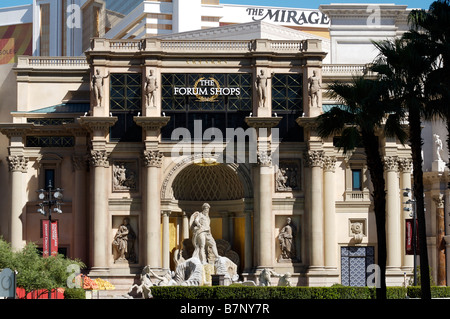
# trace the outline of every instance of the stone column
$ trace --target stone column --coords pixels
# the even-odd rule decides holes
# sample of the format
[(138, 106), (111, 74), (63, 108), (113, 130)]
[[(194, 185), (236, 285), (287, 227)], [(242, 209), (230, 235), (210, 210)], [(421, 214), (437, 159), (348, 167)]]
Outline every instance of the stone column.
[(278, 143), (278, 132), (272, 128), (276, 127), (281, 119), (280, 117), (262, 117), (259, 113), (257, 117), (247, 117), (246, 122), (249, 126), (256, 129), (256, 149), (249, 151), (250, 152), (256, 151), (257, 166), (254, 169), (255, 176), (254, 181), (254, 202), (255, 212), (254, 221), (255, 225), (254, 232), (255, 265), (258, 269), (267, 268), (272, 268), (275, 259), (274, 255), (275, 243), (273, 232), (274, 226), (274, 219), (272, 211), (272, 198), (274, 183), (274, 167), (272, 161), (276, 161), (278, 153), (274, 146)]
[(437, 223), (436, 221), (437, 229), (436, 239), (437, 255), (437, 286), (446, 286), (446, 265), (445, 242), (444, 238), (445, 234), (444, 209), (444, 197), (443, 193), (438, 195), (433, 197), (436, 205), (436, 217)]
[(181, 240), (180, 244), (182, 244), (185, 239), (189, 239), (189, 219), (187, 214), (184, 210), (182, 213), (182, 225)]
[[(405, 241), (406, 239), (406, 220), (412, 218), (409, 211), (402, 210), (403, 208), (412, 206), (411, 205), (401, 204), (402, 211), (401, 226), (401, 236), (402, 262), (402, 267), (407, 268), (414, 268), (414, 256), (406, 255)], [(411, 189), (411, 180), (412, 160), (408, 158), (399, 158), (398, 163), (400, 174), (400, 180), (402, 192), (407, 189)], [(407, 198), (406, 200), (401, 193), (402, 202), (406, 202)]]
[(321, 269), (324, 265), (324, 236), (323, 231), (324, 227), (323, 212), (323, 172), (322, 170), (324, 158), (323, 151), (312, 150), (308, 152), (308, 163), (311, 169), (311, 210), (310, 214), (311, 216), (310, 220), (311, 224), (311, 252), (310, 269)]
[(23, 224), (22, 220), (24, 212), (24, 206), (22, 198), (25, 194), (26, 191), (23, 186), (22, 179), (22, 175), (27, 171), (28, 161), (27, 157), (20, 155), (16, 155), (12, 156), (8, 156), (9, 171), (11, 172), (11, 202), (10, 229), (10, 241), (12, 250), (17, 251), (21, 250), (24, 246), (23, 231)]
[(386, 220), (387, 224), (386, 226), (387, 240), (387, 270), (392, 269), (399, 269), (401, 265), (401, 257), (402, 253), (401, 251), (400, 222), (401, 218), (399, 201), (400, 195), (399, 184), (397, 175), (398, 167), (397, 157), (387, 156), (384, 159), (384, 163), (386, 174), (386, 187), (387, 191), (386, 198), (386, 212), (387, 216)]
[(170, 238), (169, 221), (169, 217), (171, 213), (170, 211), (163, 211), (162, 214), (163, 233), (162, 250), (162, 267), (165, 271), (170, 269)]
[(336, 226), (335, 191), (335, 171), (336, 157), (324, 156), (324, 224), (325, 260), (325, 268), (337, 269), (337, 251)]
[(93, 168), (94, 182), (92, 203), (93, 201), (93, 225), (92, 229), (93, 233), (93, 254), (92, 271), (99, 272), (106, 271), (108, 267), (108, 253), (110, 250), (110, 237), (108, 231), (109, 220), (108, 203), (107, 181), (109, 162), (108, 155), (106, 150), (91, 150), (91, 163)]
[(72, 204), (72, 209), (74, 230), (73, 237), (74, 257), (85, 261), (87, 257), (86, 224), (87, 226), (86, 201), (86, 180), (87, 158), (83, 155), (72, 155), (72, 161), (74, 172), (74, 194)]
[(161, 219), (160, 204), (159, 181), (159, 172), (162, 165), (163, 155), (159, 150), (146, 150), (144, 153), (144, 160), (146, 168), (146, 186), (145, 201), (146, 203), (144, 217), (144, 241), (146, 249), (146, 264), (152, 268), (161, 268)]
[(259, 260), (258, 267), (263, 268), (271, 268), (273, 261), (273, 249), (274, 239), (272, 235), (273, 229), (272, 202), (272, 198), (273, 172), (273, 167), (271, 161), (271, 157), (264, 151), (260, 151), (258, 154), (258, 161), (259, 165), (258, 169), (259, 177), (259, 221), (258, 225), (259, 239), (258, 247), (259, 249)]
[(252, 249), (253, 245), (252, 236), (252, 211), (245, 211), (245, 223), (244, 254), (245, 252), (244, 261), (244, 267), (245, 271), (250, 271), (252, 267), (253, 253)]

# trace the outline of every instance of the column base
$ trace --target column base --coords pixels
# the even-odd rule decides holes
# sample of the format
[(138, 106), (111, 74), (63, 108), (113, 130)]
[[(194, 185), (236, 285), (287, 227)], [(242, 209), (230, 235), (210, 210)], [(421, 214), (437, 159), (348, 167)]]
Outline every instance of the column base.
[(88, 274), (89, 277), (99, 277), (106, 276), (110, 275), (110, 268), (108, 267), (92, 267), (90, 270), (90, 272)]
[(324, 287), (331, 286), (334, 284), (340, 284), (340, 276), (338, 271), (336, 267), (312, 266), (310, 266), (306, 274), (307, 280), (307, 285), (311, 287)]

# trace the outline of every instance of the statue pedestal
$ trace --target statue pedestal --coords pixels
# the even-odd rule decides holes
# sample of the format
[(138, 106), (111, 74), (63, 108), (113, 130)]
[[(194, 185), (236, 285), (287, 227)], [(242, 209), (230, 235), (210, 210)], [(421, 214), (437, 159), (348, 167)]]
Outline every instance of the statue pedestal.
[(215, 274), (215, 269), (214, 265), (210, 264), (204, 264), (203, 267), (203, 285), (206, 286), (211, 286), (212, 284), (212, 275)]
[(432, 171), (443, 172), (445, 170), (446, 164), (444, 161), (440, 160), (436, 160), (432, 162)]

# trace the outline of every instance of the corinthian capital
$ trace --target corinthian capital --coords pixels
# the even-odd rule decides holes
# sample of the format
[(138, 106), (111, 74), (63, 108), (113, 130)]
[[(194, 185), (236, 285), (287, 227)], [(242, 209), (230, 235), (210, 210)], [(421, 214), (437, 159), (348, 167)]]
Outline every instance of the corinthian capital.
[(21, 156), (15, 155), (13, 156), (8, 156), (7, 161), (8, 159), (9, 169), (12, 172), (18, 171), (22, 172), (26, 172), (27, 170), (28, 161), (29, 161), (27, 157), (20, 155)]
[(411, 172), (412, 168), (412, 160), (409, 158), (399, 158), (398, 161), (398, 165), (399, 171), (404, 172)]
[(145, 150), (143, 154), (143, 158), (146, 166), (149, 167), (162, 167), (163, 153), (158, 150)]
[(272, 158), (269, 150), (262, 150), (257, 152), (257, 160), (259, 165), (264, 166), (270, 166), (272, 163)]
[(335, 170), (336, 161), (336, 157), (332, 156), (324, 156), (323, 159), (323, 166), (324, 170), (334, 172)]
[(90, 158), (91, 164), (95, 167), (108, 167), (109, 165), (108, 155), (106, 151), (107, 150), (91, 150)]
[(307, 152), (307, 162), (308, 166), (313, 167), (323, 167), (324, 161), (324, 153), (323, 151), (311, 150)]
[(384, 159), (384, 164), (385, 170), (390, 171), (397, 171), (398, 169), (398, 161), (397, 157), (389, 156), (385, 156)]

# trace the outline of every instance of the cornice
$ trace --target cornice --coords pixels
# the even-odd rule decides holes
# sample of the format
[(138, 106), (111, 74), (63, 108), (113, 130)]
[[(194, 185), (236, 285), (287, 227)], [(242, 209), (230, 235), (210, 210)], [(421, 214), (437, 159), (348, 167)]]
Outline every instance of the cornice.
[(116, 117), (99, 117), (83, 116), (85, 117), (80, 117), (78, 120), (81, 126), (85, 127), (87, 129), (92, 132), (95, 131), (104, 131), (102, 132), (108, 131), (110, 127), (114, 125), (117, 122), (118, 118)]
[(281, 119), (281, 117), (247, 117), (246, 116), (245, 121), (250, 127), (257, 128), (272, 128), (276, 126), (277, 126)]
[(141, 116), (139, 117), (135, 117), (133, 118), (136, 124), (140, 126), (147, 131), (154, 130), (158, 130), (167, 125), (167, 124), (170, 120), (170, 117), (151, 117)]

